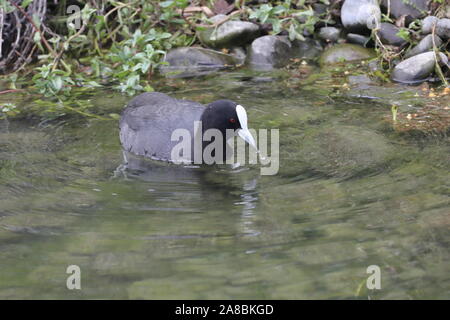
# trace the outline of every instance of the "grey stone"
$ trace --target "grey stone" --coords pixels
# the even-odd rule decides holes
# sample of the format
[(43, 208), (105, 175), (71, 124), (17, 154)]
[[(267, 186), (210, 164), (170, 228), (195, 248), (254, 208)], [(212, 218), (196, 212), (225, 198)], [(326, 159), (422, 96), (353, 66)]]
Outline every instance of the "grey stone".
[(323, 40), (325, 41), (332, 42), (337, 42), (339, 39), (341, 32), (341, 30), (335, 27), (322, 27), (319, 32), (318, 37)]
[(407, 43), (407, 41), (401, 37), (397, 36), (397, 34), (400, 30), (399, 28), (392, 24), (388, 23), (381, 23), (379, 32), (379, 36), (382, 43), (384, 44), (396, 46), (401, 46)]
[(248, 51), (247, 60), (248, 65), (253, 69), (260, 70), (270, 70), (283, 67), (288, 64), (291, 57), (291, 45), (289, 41), (283, 37), (271, 35), (268, 35), (255, 39), (249, 47)]
[[(422, 53), (429, 51), (433, 49), (433, 36), (430, 34), (426, 36), (414, 47), (405, 54), (404, 58), (408, 58), (416, 55)], [(436, 45), (436, 47), (438, 47), (442, 45), (442, 41), (438, 36), (434, 36), (434, 41)]]
[(347, 34), (347, 41), (350, 43), (357, 44), (366, 47), (368, 47), (371, 42), (372, 42), (370, 37), (365, 36), (358, 34), (351, 33)]
[(424, 34), (428, 34), (432, 33), (433, 24), (434, 26), (439, 20), (437, 17), (433, 16), (427, 16), (422, 22), (421, 32)]
[(314, 3), (313, 2), (312, 7), (314, 11), (315, 15), (319, 16), (324, 14), (327, 13), (327, 5), (320, 3)]
[(236, 59), (238, 64), (240, 65), (245, 63), (246, 57), (246, 52), (244, 48), (240, 47), (236, 47), (231, 49), (230, 54), (231, 55)]
[(206, 46), (214, 48), (228, 48), (245, 45), (259, 36), (260, 32), (259, 26), (253, 23), (244, 21), (227, 21), (216, 28), (210, 28), (200, 31), (197, 33), (200, 40)]
[(372, 85), (374, 85), (374, 82), (369, 76), (365, 75), (352, 75), (348, 76), (348, 82), (353, 88), (361, 90), (365, 90), (369, 88)]
[(436, 34), (442, 38), (445, 39), (450, 39), (450, 19), (446, 18), (442, 18), (437, 22), (436, 29)]
[(292, 41), (292, 47), (291, 54), (292, 58), (311, 59), (316, 59), (320, 54), (323, 50), (322, 45), (321, 47), (320, 41), (311, 39), (312, 38), (307, 38), (303, 41), (297, 40)]
[(350, 31), (358, 33), (361, 32), (366, 32), (370, 29), (374, 28), (381, 20), (381, 11), (377, 0), (345, 0), (341, 10), (341, 20), (345, 28)]
[(168, 77), (191, 77), (204, 75), (223, 69), (229, 68), (234, 66), (239, 62), (232, 56), (216, 51), (208, 49), (196, 47), (181, 47), (169, 51), (164, 60), (169, 65), (164, 65), (159, 68), (160, 72)]
[(227, 18), (227, 15), (223, 14), (218, 14), (214, 16), (209, 19), (212, 23), (217, 23)]
[(368, 64), (367, 64), (370, 70), (371, 71), (373, 72), (380, 71), (383, 69), (380, 66), (379, 61), (373, 60), (371, 61), (369, 61)]
[(425, 16), (427, 13), (428, 8), (427, 5), (427, 0), (383, 0), (382, 5), (387, 8), (389, 2), (389, 10), (392, 16), (397, 19), (402, 16), (406, 16), (406, 23), (408, 24), (415, 19)]
[[(434, 52), (426, 52), (414, 56), (403, 61), (396, 65), (391, 75), (392, 80), (399, 82), (406, 83), (414, 83), (423, 81), (427, 79), (433, 71), (435, 66), (435, 59)], [(447, 64), (448, 60), (444, 54), (439, 53), (442, 60), (444, 64)]]
[(385, 137), (369, 129), (355, 126), (345, 126), (340, 125), (331, 127), (312, 129), (305, 132), (304, 138), (301, 142), (300, 147), (302, 151), (300, 160), (308, 164), (315, 170), (332, 176), (347, 177), (355, 175), (364, 171), (370, 171), (385, 166), (391, 159), (395, 158), (395, 150), (389, 143)]
[(375, 52), (370, 49), (364, 48), (360, 46), (352, 44), (339, 44), (325, 50), (321, 56), (319, 61), (321, 65), (327, 64), (331, 64), (340, 62), (351, 61), (363, 60), (372, 58), (375, 56)]

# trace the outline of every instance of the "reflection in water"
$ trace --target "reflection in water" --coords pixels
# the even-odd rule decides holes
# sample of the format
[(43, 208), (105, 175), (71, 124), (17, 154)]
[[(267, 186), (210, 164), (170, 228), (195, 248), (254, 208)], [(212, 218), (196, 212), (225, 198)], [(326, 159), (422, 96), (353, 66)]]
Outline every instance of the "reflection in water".
[[(198, 166), (190, 165), (178, 165), (166, 162), (156, 161), (142, 157), (136, 156), (123, 150), (124, 161), (114, 172), (114, 177), (117, 178), (121, 175), (126, 179), (135, 179), (151, 183), (152, 187), (149, 191), (157, 193), (169, 185), (177, 188), (172, 192), (177, 193), (182, 185), (188, 185), (191, 193), (195, 189), (197, 201), (209, 203), (213, 202), (211, 196), (218, 193), (220, 194), (233, 195), (233, 198), (226, 201), (241, 209), (241, 222), (240, 233), (245, 236), (256, 236), (261, 233), (256, 230), (253, 222), (255, 213), (254, 211), (258, 201), (257, 182), (259, 177), (257, 169), (249, 172), (249, 169), (241, 166), (236, 168), (228, 165), (212, 166), (202, 165)], [(185, 238), (189, 235), (166, 235), (163, 237), (176, 237)], [(178, 211), (188, 212), (190, 208), (177, 208)], [(247, 175), (239, 174), (246, 171), (251, 175)], [(174, 210), (174, 208), (168, 208), (168, 210)], [(160, 211), (165, 209), (158, 208)], [(220, 175), (220, 179), (216, 178)]]
[(256, 226), (254, 224), (253, 219), (255, 214), (254, 209), (256, 209), (258, 198), (258, 194), (256, 190), (257, 182), (256, 178), (244, 184), (243, 191), (244, 192), (241, 196), (241, 201), (235, 204), (242, 205), (242, 212), (241, 219), (242, 231), (245, 235), (252, 236), (256, 236), (260, 234), (260, 232), (256, 230)]
[(9, 131), (9, 122), (7, 118), (3, 119), (0, 119), (0, 133), (8, 133)]

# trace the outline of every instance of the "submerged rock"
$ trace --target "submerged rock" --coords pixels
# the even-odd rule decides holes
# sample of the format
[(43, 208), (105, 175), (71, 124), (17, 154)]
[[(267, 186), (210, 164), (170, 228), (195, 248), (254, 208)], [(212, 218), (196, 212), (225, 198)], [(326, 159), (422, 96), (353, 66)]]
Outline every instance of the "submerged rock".
[(358, 88), (359, 89), (365, 89), (374, 84), (374, 82), (369, 76), (365, 75), (352, 75), (348, 76), (348, 83), (352, 86), (354, 86)]
[(259, 36), (260, 32), (259, 26), (251, 22), (239, 21), (227, 21), (216, 28), (212, 27), (205, 30), (200, 31), (197, 33), (200, 40), (206, 46), (214, 48), (227, 48), (245, 45)]
[[(435, 59), (434, 52), (426, 52), (414, 56), (403, 61), (396, 66), (393, 71), (391, 75), (392, 80), (399, 82), (408, 83), (414, 83), (423, 81), (427, 79), (433, 71), (435, 66)], [(441, 60), (442, 58), (443, 63), (447, 64), (448, 60), (444, 54), (439, 53)]]
[(404, 39), (398, 36), (397, 34), (400, 30), (401, 29), (392, 24), (388, 23), (381, 23), (380, 25), (379, 36), (382, 43), (384, 44), (396, 46), (401, 46), (407, 43), (408, 42)]
[(360, 46), (352, 44), (339, 44), (325, 50), (319, 60), (321, 65), (325, 64), (329, 64), (348, 61), (352, 61), (368, 59), (375, 57), (375, 52), (370, 49), (364, 48)]
[(289, 41), (282, 36), (267, 35), (254, 40), (248, 50), (247, 62), (252, 69), (261, 70), (270, 70), (282, 67), (288, 64), (291, 57), (291, 45)]
[(347, 30), (355, 32), (366, 32), (376, 26), (381, 20), (381, 11), (377, 0), (345, 0), (341, 10), (341, 17), (342, 23)]
[(330, 175), (335, 176), (347, 177), (355, 175), (364, 171), (374, 170), (378, 167), (387, 166), (387, 162), (392, 159), (394, 150), (383, 136), (365, 128), (353, 126), (334, 126), (336, 127), (314, 129), (306, 132), (300, 147), (302, 151), (302, 160), (312, 166), (314, 170)]
[(433, 27), (439, 20), (437, 17), (433, 16), (427, 16), (422, 22), (421, 32), (424, 34), (428, 34), (432, 33), (432, 29)]
[(383, 0), (382, 4), (385, 8), (389, 8), (391, 15), (396, 19), (402, 16), (406, 16), (406, 23), (408, 24), (415, 19), (425, 16), (427, 13), (428, 8), (427, 5), (427, 0)]
[(450, 19), (444, 18), (438, 21), (436, 25), (436, 34), (442, 38), (445, 39), (450, 39)]
[[(431, 50), (433, 49), (433, 36), (430, 34), (426, 36), (414, 47), (405, 54), (404, 58), (408, 58)], [(442, 41), (438, 36), (434, 36), (434, 41), (436, 45), (436, 47), (438, 47), (442, 45)]]
[(332, 42), (337, 42), (341, 33), (341, 30), (335, 27), (322, 27), (319, 32), (318, 37), (323, 40), (325, 41)]
[(164, 65), (160, 67), (160, 72), (168, 77), (191, 77), (203, 75), (219, 70), (228, 68), (234, 66), (238, 61), (232, 56), (213, 50), (196, 47), (182, 47), (171, 50), (166, 56), (164, 61), (168, 63), (168, 65)]
[(246, 59), (246, 52), (244, 48), (240, 47), (235, 47), (230, 50), (229, 54), (233, 56), (236, 60), (238, 65), (244, 64)]

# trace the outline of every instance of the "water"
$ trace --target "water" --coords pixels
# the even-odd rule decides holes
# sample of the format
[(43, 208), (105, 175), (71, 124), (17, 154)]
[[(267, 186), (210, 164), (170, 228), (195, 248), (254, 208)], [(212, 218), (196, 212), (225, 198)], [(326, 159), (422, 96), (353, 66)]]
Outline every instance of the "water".
[[(154, 162), (145, 163), (145, 167), (120, 174), (114, 172), (122, 161), (117, 122), (97, 120), (56, 120), (39, 124), (23, 120), (0, 124), (0, 298), (121, 299), (411, 299), (450, 299), (450, 216), (448, 192), (449, 144), (445, 137), (415, 137), (397, 134), (382, 118), (390, 112), (389, 102), (400, 101), (405, 109), (415, 99), (404, 94), (412, 89), (401, 87), (380, 89), (386, 96), (376, 100), (346, 93), (331, 94), (334, 89), (319, 82), (299, 87), (288, 86), (285, 78), (253, 77), (237, 72), (201, 80), (173, 80), (159, 89), (177, 97), (207, 102), (222, 98), (234, 99), (247, 108), (250, 128), (280, 128), (280, 172), (274, 176), (260, 176), (258, 167), (224, 168), (186, 168)], [(128, 98), (103, 90), (94, 94), (79, 96), (105, 112), (119, 113)], [(382, 274), (381, 290), (366, 289), (367, 269), (369, 265), (379, 265)], [(68, 265), (78, 265), (81, 269), (81, 290), (67, 290), (66, 284)]]

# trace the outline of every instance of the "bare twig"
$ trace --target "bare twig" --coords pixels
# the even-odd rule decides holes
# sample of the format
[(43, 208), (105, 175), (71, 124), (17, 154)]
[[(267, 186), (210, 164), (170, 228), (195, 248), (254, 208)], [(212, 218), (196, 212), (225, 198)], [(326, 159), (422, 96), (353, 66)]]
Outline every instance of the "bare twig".
[(208, 25), (206, 24), (195, 24), (196, 27), (213, 28), (220, 26), (220, 25), (229, 20), (234, 16), (238, 14), (240, 14), (244, 11), (241, 9), (239, 10), (237, 10), (231, 13), (224, 18), (220, 20), (213, 24)]
[(4, 16), (4, 12), (3, 8), (0, 8), (0, 60), (2, 57), (2, 52), (3, 36), (3, 26)]
[(24, 89), (10, 89), (8, 90), (0, 91), (0, 94), (4, 94), (18, 92), (26, 90)]
[(59, 62), (60, 61), (61, 61), (66, 70), (69, 72), (71, 71), (69, 67), (61, 60), (60, 60), (65, 50), (64, 47), (70, 43), (70, 41), (78, 36), (82, 33), (83, 33), (86, 27), (86, 25), (84, 22), (82, 26), (78, 31), (78, 32), (69, 37), (66, 41), (65, 40), (62, 46), (62, 49), (57, 55), (54, 59), (53, 64), (52, 70), (54, 71), (56, 68)]
[(439, 52), (435, 42), (435, 34), (436, 24), (433, 24), (432, 31), (432, 36), (433, 50), (435, 61), (435, 70), (437, 74), (445, 86), (449, 86), (449, 84), (443, 73), (439, 63), (441, 60), (440, 55), (438, 59), (438, 54)]
[[(21, 12), (31, 24), (36, 32), (37, 32), (41, 33), (39, 28), (36, 25), (32, 19), (24, 9), (20, 6), (15, 3), (11, 0), (8, 1)], [(43, 43), (51, 54), (56, 57), (56, 54), (52, 47), (49, 44), (45, 38), (44, 35), (42, 35), (42, 33), (40, 38)]]

